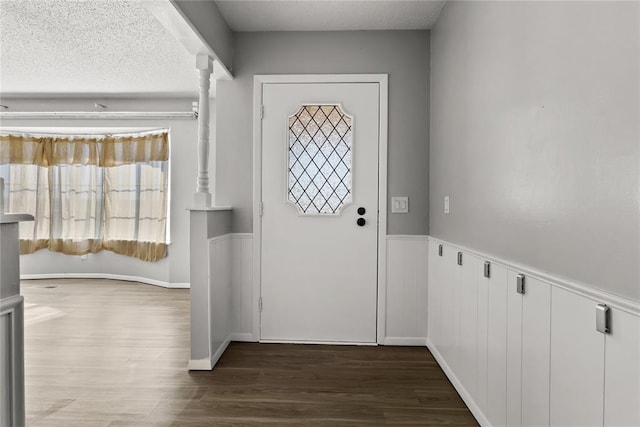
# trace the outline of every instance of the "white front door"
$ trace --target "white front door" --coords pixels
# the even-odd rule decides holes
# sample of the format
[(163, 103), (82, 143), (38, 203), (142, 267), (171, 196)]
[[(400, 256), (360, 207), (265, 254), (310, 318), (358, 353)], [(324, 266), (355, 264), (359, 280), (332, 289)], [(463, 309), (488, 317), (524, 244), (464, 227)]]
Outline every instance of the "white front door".
[(276, 84), (263, 84), (264, 117), (262, 123), (262, 215), (261, 340), (286, 342), (376, 343), (377, 286), (378, 197), (379, 83), (326, 83)]

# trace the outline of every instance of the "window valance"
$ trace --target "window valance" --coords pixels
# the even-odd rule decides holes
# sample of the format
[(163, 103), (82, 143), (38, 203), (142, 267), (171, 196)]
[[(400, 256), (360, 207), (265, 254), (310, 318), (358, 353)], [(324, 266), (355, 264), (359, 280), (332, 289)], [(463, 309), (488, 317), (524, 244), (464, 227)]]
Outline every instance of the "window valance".
[(93, 137), (69, 135), (43, 136), (35, 134), (22, 134), (0, 133), (0, 164), (27, 164), (46, 167), (57, 165), (93, 165), (103, 167), (110, 167), (138, 163), (144, 163), (156, 161), (169, 161), (169, 136), (166, 130), (142, 134), (128, 134), (108, 135)]

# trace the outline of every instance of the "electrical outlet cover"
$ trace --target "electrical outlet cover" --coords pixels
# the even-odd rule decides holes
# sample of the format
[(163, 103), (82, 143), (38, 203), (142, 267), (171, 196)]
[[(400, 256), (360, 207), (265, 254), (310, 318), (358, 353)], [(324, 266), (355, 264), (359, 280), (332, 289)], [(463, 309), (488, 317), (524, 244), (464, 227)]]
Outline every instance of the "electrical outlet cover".
[(408, 213), (409, 211), (409, 202), (408, 197), (392, 197), (391, 202), (392, 200), (392, 213)]

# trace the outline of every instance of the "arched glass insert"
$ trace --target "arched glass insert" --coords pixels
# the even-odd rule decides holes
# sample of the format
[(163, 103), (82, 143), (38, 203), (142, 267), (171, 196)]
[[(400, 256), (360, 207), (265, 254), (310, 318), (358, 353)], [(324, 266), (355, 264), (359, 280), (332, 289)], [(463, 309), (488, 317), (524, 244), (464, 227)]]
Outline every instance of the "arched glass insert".
[(338, 104), (328, 104), (326, 105), (303, 105), (293, 116), (289, 117), (288, 184), (288, 201), (296, 206), (300, 215), (338, 215), (341, 209), (352, 202), (352, 170), (353, 118), (346, 114)]

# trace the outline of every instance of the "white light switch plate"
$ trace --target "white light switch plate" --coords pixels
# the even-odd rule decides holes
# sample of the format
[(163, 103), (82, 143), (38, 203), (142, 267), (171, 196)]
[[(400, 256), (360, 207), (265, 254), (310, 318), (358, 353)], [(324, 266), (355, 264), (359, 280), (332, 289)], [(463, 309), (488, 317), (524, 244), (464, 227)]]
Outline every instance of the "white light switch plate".
[(409, 211), (409, 204), (408, 197), (392, 197), (391, 202), (392, 200), (392, 213), (408, 213)]
[(450, 205), (449, 196), (444, 196), (444, 212), (445, 214), (449, 214), (450, 210)]

